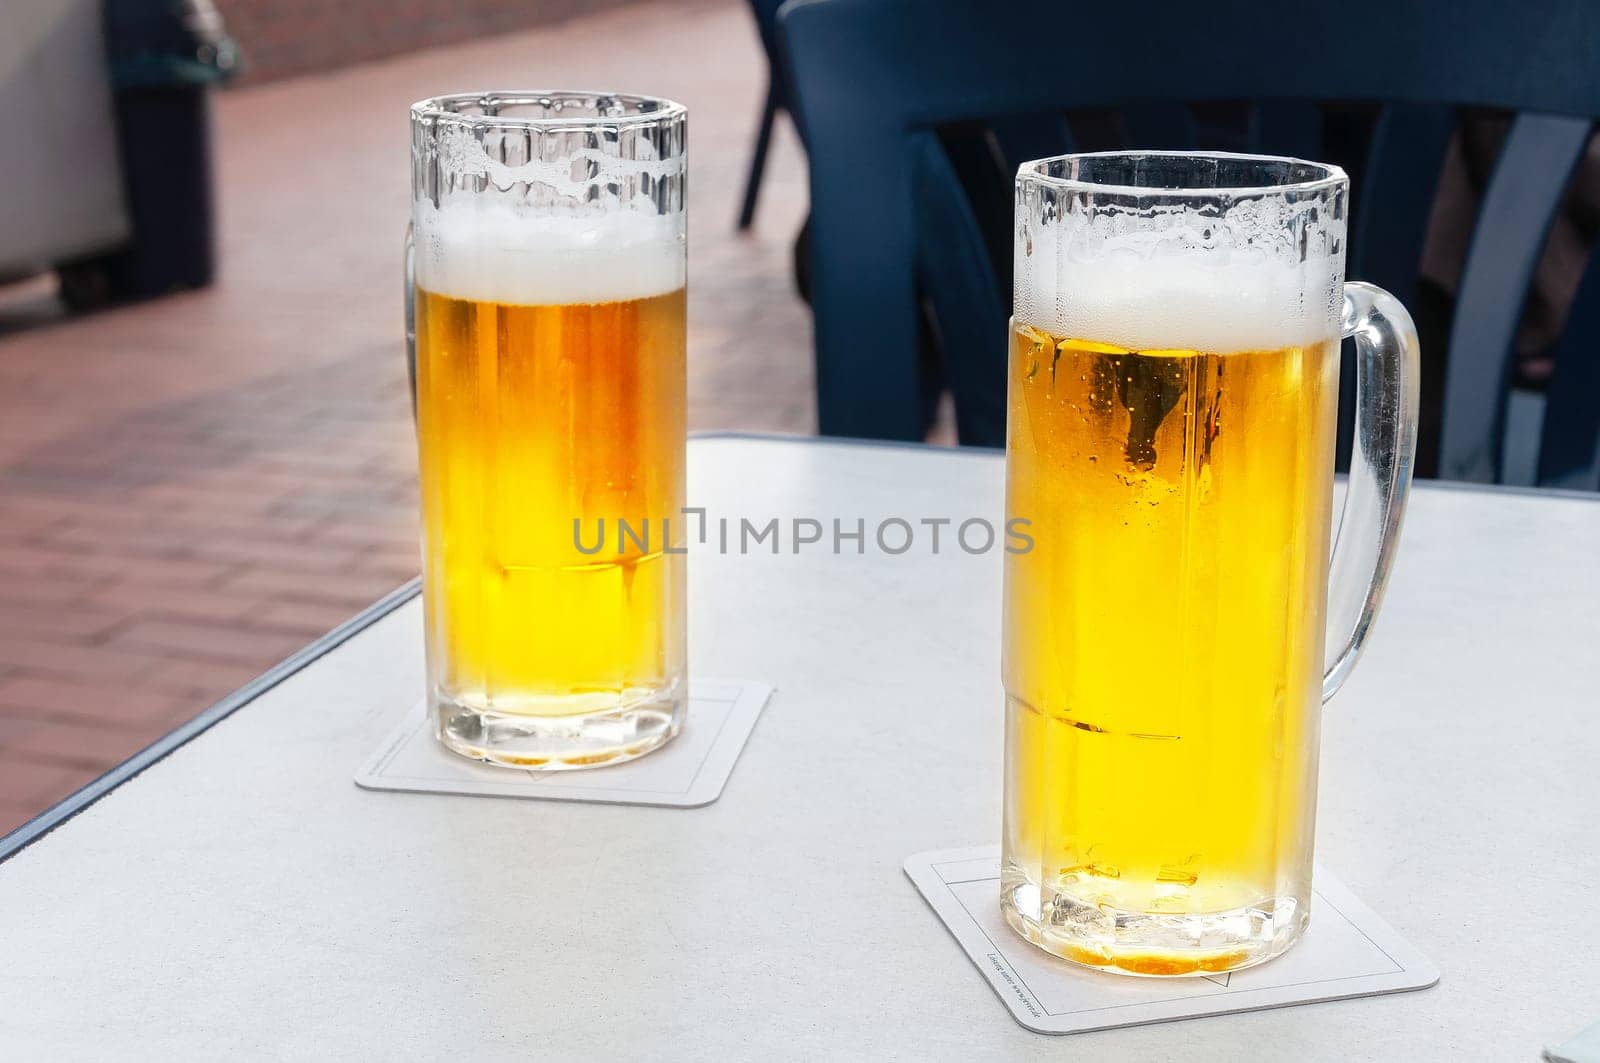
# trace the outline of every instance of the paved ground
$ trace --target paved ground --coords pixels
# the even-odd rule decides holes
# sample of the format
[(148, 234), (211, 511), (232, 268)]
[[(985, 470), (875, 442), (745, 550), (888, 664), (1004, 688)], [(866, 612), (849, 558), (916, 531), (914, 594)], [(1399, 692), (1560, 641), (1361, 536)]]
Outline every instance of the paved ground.
[(406, 105), (435, 92), (496, 87), (609, 87), (671, 95), (691, 108), (690, 425), (805, 432), (813, 429), (809, 316), (790, 291), (789, 246), (805, 210), (805, 170), (789, 129), (780, 129), (755, 232), (737, 238), (731, 228), (765, 70), (745, 6), (730, 0), (661, 0), (544, 29), (221, 95), (216, 109), (223, 274), (216, 288), (77, 319), (62, 318), (45, 283), (0, 290), (0, 835), (416, 573), (414, 457), (401, 347), (400, 251), (408, 204)]

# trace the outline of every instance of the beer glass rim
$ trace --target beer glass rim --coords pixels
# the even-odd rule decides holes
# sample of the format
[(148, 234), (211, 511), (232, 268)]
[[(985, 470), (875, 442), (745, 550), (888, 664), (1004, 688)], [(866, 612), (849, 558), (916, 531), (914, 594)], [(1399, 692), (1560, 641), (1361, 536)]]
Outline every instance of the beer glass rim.
[[(539, 129), (554, 128), (582, 129), (587, 128), (624, 129), (684, 118), (688, 109), (682, 104), (664, 97), (599, 90), (564, 89), (560, 90), (508, 90), (453, 93), (430, 97), (413, 103), (410, 110), (413, 120), (428, 120), (474, 126)], [(505, 108), (545, 107), (550, 113), (505, 114)]]
[[(1336, 165), (1292, 157), (1249, 153), (1155, 150), (1119, 150), (1064, 154), (1022, 163), (1017, 174), (1017, 181), (1066, 191), (1174, 201), (1318, 193), (1347, 184), (1347, 174)], [(1193, 163), (1193, 184), (1144, 184), (1102, 179), (1086, 174), (1110, 170), (1119, 165), (1136, 168), (1143, 160), (1164, 160)], [(1233, 164), (1233, 170), (1260, 175), (1253, 180), (1227, 180), (1218, 178), (1224, 164)]]

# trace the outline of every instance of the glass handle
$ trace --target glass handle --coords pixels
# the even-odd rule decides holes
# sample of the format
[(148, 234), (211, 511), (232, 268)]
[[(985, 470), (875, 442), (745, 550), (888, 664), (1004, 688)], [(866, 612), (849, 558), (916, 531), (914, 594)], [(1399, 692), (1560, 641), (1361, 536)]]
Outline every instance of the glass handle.
[(1357, 370), (1354, 440), (1347, 486), (1330, 563), (1323, 700), (1327, 700), (1340, 688), (1357, 662), (1381, 602), (1397, 546), (1412, 474), (1419, 404), (1419, 345), (1412, 319), (1401, 303), (1383, 289), (1353, 281), (1345, 285), (1341, 334), (1355, 339)]
[(410, 392), (414, 419), (416, 415), (416, 354), (414, 232), (412, 224), (407, 223), (404, 245), (404, 302), (406, 354)]

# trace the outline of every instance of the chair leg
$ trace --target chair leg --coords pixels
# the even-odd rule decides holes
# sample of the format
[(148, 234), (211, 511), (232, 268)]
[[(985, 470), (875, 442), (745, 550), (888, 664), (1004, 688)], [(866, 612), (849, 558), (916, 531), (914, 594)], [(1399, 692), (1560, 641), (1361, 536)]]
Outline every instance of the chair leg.
[(769, 84), (762, 116), (751, 159), (744, 197), (739, 216), (737, 227), (740, 232), (746, 230), (751, 226), (756, 207), (760, 182), (762, 177), (778, 106), (777, 88), (775, 79), (769, 74)]

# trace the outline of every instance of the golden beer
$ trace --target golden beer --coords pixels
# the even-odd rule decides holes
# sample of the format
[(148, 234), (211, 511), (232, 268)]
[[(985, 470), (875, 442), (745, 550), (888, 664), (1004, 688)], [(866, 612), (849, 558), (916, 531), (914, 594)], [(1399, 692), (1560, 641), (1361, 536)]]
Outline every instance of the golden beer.
[(412, 229), (408, 239), (424, 555), (423, 586), (430, 718), (438, 741), (463, 756), (515, 767), (557, 770), (619, 763), (655, 750), (680, 732), (687, 705), (685, 479), (686, 419), (686, 112), (670, 100), (610, 93), (538, 91), (451, 95), (412, 106)]
[[(418, 409), (426, 567), (427, 634), (439, 696), (472, 708), (508, 715), (563, 717), (661, 699), (684, 675), (685, 570), (681, 529), (684, 500), (685, 368), (685, 291), (680, 289), (643, 298), (562, 306), (516, 305), (465, 299), (419, 289), (416, 305)], [(620, 536), (619, 521), (643, 534)]]
[[(1293, 946), (1310, 924), (1321, 705), (1347, 678), (1368, 636), (1391, 566), (1410, 476), (1418, 404), (1416, 335), (1404, 307), (1377, 287), (1343, 279), (1349, 182), (1339, 168), (1302, 160), (1226, 153), (1135, 151), (1068, 155), (1026, 163), (1018, 171), (1007, 431), (1007, 520), (1030, 520), (1033, 549), (1006, 556), (1003, 675), (1006, 696), (1005, 789), (1000, 905), (1009, 927), (1045, 951), (1102, 970), (1153, 976), (1229, 971), (1269, 960)], [(1356, 346), (1355, 439), (1336, 548), (1329, 547), (1341, 337)]]
[[(1032, 520), (1033, 550), (1007, 556), (1004, 670), (1007, 697), (1005, 851), (1002, 892), (1009, 921), (1036, 944), (1083, 963), (1150, 975), (1229, 969), (1252, 959), (1236, 942), (1259, 939), (1262, 918), (1302, 924), (1306, 914), (1283, 911), (1310, 883), (1338, 372), (1337, 339), (1266, 349), (1127, 349), (1116, 344), (1059, 335), (1016, 321), (1010, 351), (1007, 511)], [(1125, 949), (1114, 943), (1140, 919), (1159, 941), (1162, 916), (1214, 916), (1218, 945), (1184, 930), (1165, 948)]]

